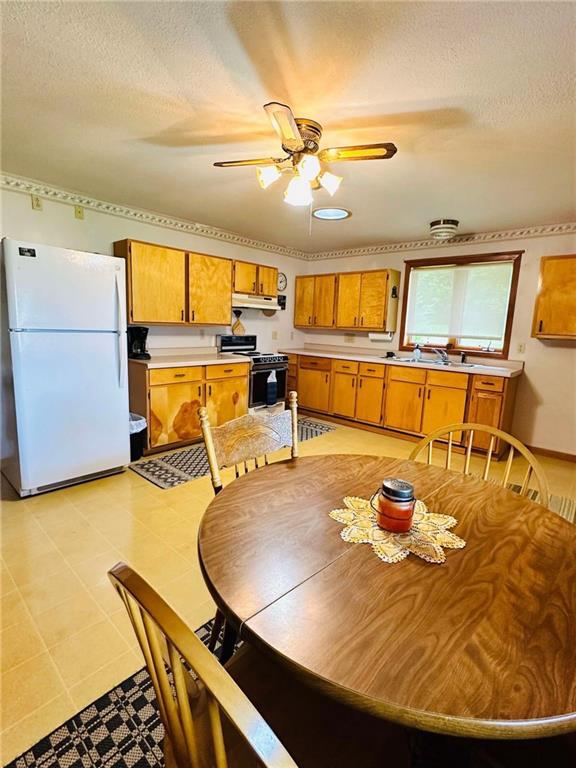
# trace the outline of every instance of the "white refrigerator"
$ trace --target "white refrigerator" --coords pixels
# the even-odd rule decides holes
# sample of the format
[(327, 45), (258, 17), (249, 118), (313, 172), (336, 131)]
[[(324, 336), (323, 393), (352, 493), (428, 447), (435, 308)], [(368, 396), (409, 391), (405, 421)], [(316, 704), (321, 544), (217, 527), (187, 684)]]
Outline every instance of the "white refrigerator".
[(130, 462), (125, 287), (125, 261), (119, 258), (12, 240), (3, 239), (2, 426), (2, 471), (21, 497), (121, 469)]

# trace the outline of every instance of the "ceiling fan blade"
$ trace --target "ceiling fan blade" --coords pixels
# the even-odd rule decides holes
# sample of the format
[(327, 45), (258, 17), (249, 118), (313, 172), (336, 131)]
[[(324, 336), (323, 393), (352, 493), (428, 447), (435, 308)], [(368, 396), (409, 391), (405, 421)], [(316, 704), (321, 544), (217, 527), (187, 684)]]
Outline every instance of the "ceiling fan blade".
[(318, 157), (321, 161), (328, 162), (334, 162), (358, 160), (389, 159), (395, 155), (397, 151), (396, 146), (392, 143), (377, 143), (379, 144), (356, 145), (344, 147), (330, 148), (323, 149), (318, 153)]
[(252, 166), (263, 166), (276, 165), (282, 163), (285, 159), (263, 158), (258, 159), (252, 159), (228, 161), (215, 162), (213, 166), (222, 167)]
[(271, 102), (264, 105), (265, 110), (275, 130), (281, 139), (283, 149), (288, 152), (298, 152), (304, 149), (305, 146), (296, 123), (291, 109), (286, 105), (276, 102)]

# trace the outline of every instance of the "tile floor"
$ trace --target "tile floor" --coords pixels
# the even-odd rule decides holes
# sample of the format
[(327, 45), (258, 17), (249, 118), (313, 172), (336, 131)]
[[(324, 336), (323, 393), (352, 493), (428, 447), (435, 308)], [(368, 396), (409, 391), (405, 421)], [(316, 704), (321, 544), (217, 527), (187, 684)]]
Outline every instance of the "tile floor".
[[(2, 493), (1, 649), (2, 653), (2, 721), (3, 763), (9, 761), (110, 688), (144, 665), (122, 605), (107, 579), (106, 570), (120, 559), (129, 562), (156, 586), (194, 628), (214, 615), (214, 606), (201, 577), (196, 550), (196, 533), (204, 510), (213, 497), (208, 476), (170, 490), (163, 490), (128, 470), (122, 474), (24, 500), (18, 500), (7, 486)], [(408, 457), (414, 443), (339, 425), (335, 431), (301, 444), (301, 454), (358, 453)], [(576, 497), (576, 471), (572, 463), (541, 457), (553, 494)], [(434, 460), (443, 461), (440, 450)]]

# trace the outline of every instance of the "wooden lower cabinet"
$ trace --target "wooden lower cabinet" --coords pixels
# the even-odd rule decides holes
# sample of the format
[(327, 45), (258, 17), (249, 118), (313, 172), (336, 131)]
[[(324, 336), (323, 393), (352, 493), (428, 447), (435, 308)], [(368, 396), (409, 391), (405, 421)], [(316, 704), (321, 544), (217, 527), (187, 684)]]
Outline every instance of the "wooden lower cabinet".
[(357, 376), (341, 372), (336, 372), (332, 374), (332, 400), (331, 413), (348, 418), (354, 418), (356, 410), (357, 382)]
[(298, 395), (299, 405), (305, 409), (328, 412), (330, 404), (330, 373), (320, 370), (300, 368), (298, 372)]
[[(466, 407), (467, 389), (454, 389), (442, 386), (426, 385), (422, 423), (420, 430), (423, 434), (427, 434), (441, 427), (451, 424), (464, 422)], [(455, 439), (459, 442), (462, 438), (459, 432)]]
[[(468, 417), (468, 421), (472, 423), (479, 423), (500, 428), (502, 415), (503, 399), (502, 394), (482, 391), (473, 391), (471, 396)], [(490, 441), (490, 435), (486, 433), (474, 433), (473, 446), (477, 448), (488, 449)], [(497, 453), (500, 446), (496, 445), (495, 449)]]
[(408, 432), (420, 433), (422, 419), (424, 386), (419, 383), (389, 379), (386, 394), (384, 416), (384, 426)]
[(211, 380), (206, 383), (206, 406), (211, 426), (218, 426), (230, 420), (246, 414), (248, 410), (248, 376), (239, 377), (220, 380)]
[(366, 376), (359, 376), (357, 390), (356, 407), (354, 416), (356, 420), (379, 425), (382, 421), (382, 404), (384, 388), (384, 383), (383, 379)]
[(201, 430), (198, 415), (198, 410), (204, 403), (204, 384), (195, 382), (185, 382), (151, 386), (149, 401), (149, 444), (151, 448), (194, 439), (201, 435)]

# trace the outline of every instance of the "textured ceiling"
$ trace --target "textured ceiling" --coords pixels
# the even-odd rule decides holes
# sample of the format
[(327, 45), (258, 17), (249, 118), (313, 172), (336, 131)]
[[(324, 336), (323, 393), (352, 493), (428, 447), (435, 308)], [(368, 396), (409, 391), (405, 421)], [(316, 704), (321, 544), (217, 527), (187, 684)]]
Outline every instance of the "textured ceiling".
[[(462, 232), (478, 232), (571, 220), (575, 206), (575, 5), (571, 3), (381, 2), (14, 2), (3, 3), (2, 170), (42, 180), (107, 200), (197, 221), (310, 252), (426, 237), (428, 220), (443, 216), (460, 218)], [(263, 192), (257, 185), (253, 169), (214, 169), (215, 160), (278, 155), (278, 144), (261, 105), (271, 99), (291, 104), (296, 115), (310, 117), (324, 124), (323, 146), (394, 140), (399, 150), (393, 160), (333, 165), (345, 179), (333, 202), (352, 210), (352, 219), (335, 223), (310, 223), (307, 209), (295, 209), (282, 202), (283, 181)], [(330, 204), (323, 190), (316, 194), (316, 204)]]

